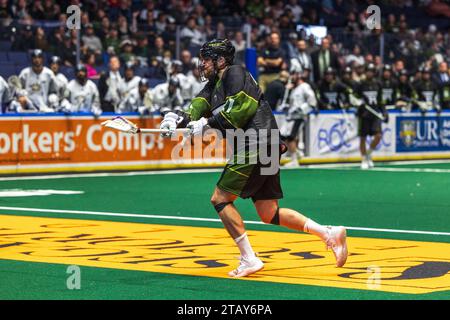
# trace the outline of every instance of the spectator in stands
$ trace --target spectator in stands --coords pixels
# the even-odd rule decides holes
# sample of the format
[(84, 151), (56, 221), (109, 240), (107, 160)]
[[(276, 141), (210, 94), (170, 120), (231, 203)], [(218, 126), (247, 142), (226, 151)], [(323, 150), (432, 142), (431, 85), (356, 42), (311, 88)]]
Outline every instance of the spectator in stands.
[(245, 63), (245, 52), (247, 44), (245, 39), (244, 41), (244, 35), (242, 31), (236, 31), (234, 37), (231, 41), (233, 45), (235, 48), (235, 64), (239, 64), (244, 65)]
[(328, 67), (332, 67), (335, 70), (339, 70), (339, 65), (337, 57), (330, 49), (331, 44), (329, 39), (325, 37), (322, 40), (320, 49), (312, 54), (313, 69), (314, 75), (314, 81), (317, 82), (321, 80), (325, 71)]
[(118, 32), (117, 28), (113, 25), (108, 34), (104, 42), (104, 47), (110, 52), (115, 53), (113, 54), (118, 54), (120, 50), (120, 40), (118, 36)]
[(125, 64), (129, 62), (135, 63), (137, 59), (136, 58), (134, 52), (133, 54), (134, 48), (133, 43), (131, 40), (127, 39), (125, 41), (124, 39), (120, 45), (120, 50), (121, 52), (119, 56), (121, 63)]
[(346, 65), (350, 65), (354, 62), (358, 63), (359, 64), (364, 64), (365, 60), (364, 61), (364, 57), (361, 53), (361, 49), (359, 45), (357, 43), (353, 48), (352, 53), (346, 56), (345, 59), (345, 63)]
[(34, 48), (43, 50), (45, 52), (49, 50), (49, 43), (48, 43), (46, 35), (44, 31), (41, 27), (38, 27), (35, 32), (34, 41)]
[(96, 60), (96, 55), (92, 52), (88, 52), (85, 57), (84, 62), (85, 68), (86, 66), (87, 78), (90, 79), (98, 79), (101, 77), (95, 68)]
[(103, 112), (114, 112), (117, 108), (120, 102), (121, 98), (120, 90), (123, 86), (123, 79), (119, 71), (120, 69), (120, 59), (116, 56), (111, 56), (109, 62), (109, 71), (101, 74), (98, 86), (100, 96), (101, 106)]
[(25, 0), (18, 0), (17, 3), (18, 4), (13, 4), (12, 7), (13, 18), (18, 19), (22, 19), (30, 15), (30, 11), (29, 13), (27, 6), (27, 1)]
[(290, 71), (293, 72), (303, 72), (305, 68), (310, 69), (312, 68), (312, 59), (310, 54), (308, 53), (307, 48), (307, 44), (305, 40), (298, 40), (297, 43), (297, 53), (290, 61)]
[(62, 47), (57, 48), (56, 52), (63, 62), (64, 66), (75, 66), (76, 64), (76, 59), (77, 53), (76, 46), (72, 40), (71, 36), (69, 34), (65, 34), (63, 38), (63, 43)]
[(290, 32), (288, 36), (288, 40), (283, 42), (281, 43), (283, 43), (282, 47), (286, 55), (286, 60), (289, 61), (295, 57), (298, 53), (297, 48), (298, 36), (296, 32)]
[(155, 38), (154, 43), (150, 50), (150, 59), (153, 59), (159, 56), (162, 57), (164, 54), (165, 49), (166, 51), (165, 44), (163, 38), (158, 36), (158, 37)]
[(286, 4), (285, 8), (291, 10), (292, 13), (294, 18), (294, 22), (297, 23), (300, 21), (303, 13), (303, 11), (302, 7), (298, 4), (298, 0), (289, 0), (287, 6)]
[(102, 53), (103, 46), (99, 37), (95, 35), (93, 25), (89, 23), (89, 24), (86, 25), (86, 30), (85, 35), (82, 36), (83, 46), (89, 50), (90, 50), (99, 55)]
[(181, 69), (181, 73), (184, 73), (182, 74), (187, 75), (191, 72), (192, 68), (192, 55), (189, 50), (183, 50), (180, 55), (181, 62), (182, 64)]
[(280, 46), (280, 35), (276, 32), (271, 33), (269, 38), (269, 42), (266, 48), (262, 51), (257, 60), (257, 63), (260, 70), (259, 83), (262, 91), (265, 92), (266, 86), (277, 78), (279, 74), (282, 69), (284, 63), (283, 59), (285, 55), (283, 51)]
[(140, 67), (147, 67), (148, 65), (148, 59), (150, 52), (148, 44), (148, 38), (142, 33), (141, 33), (137, 35), (137, 44), (134, 48), (134, 54), (137, 60)]
[(26, 25), (16, 36), (12, 45), (12, 50), (17, 51), (26, 51), (32, 49), (34, 45), (34, 39), (33, 30), (31, 26), (30, 25)]
[(186, 22), (186, 25), (181, 31), (180, 37), (185, 44), (186, 46), (191, 45), (197, 46), (200, 47), (206, 40), (206, 35), (200, 31), (196, 23), (196, 21), (194, 17), (189, 17)]
[[(269, 83), (265, 92), (265, 98), (269, 104), (272, 110), (274, 111), (284, 102), (286, 103), (287, 101), (283, 101), (286, 92), (286, 88), (290, 74), (285, 69), (279, 73), (279, 78)], [(291, 85), (289, 89), (292, 89), (292, 85)]]

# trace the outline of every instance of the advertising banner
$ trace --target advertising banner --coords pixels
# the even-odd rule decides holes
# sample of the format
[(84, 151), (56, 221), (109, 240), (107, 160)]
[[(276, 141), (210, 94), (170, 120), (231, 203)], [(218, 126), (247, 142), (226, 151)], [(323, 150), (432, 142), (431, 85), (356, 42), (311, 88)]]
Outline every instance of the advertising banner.
[(403, 116), (399, 115), (396, 119), (396, 151), (400, 153), (412, 152), (450, 151), (450, 116)]
[[(218, 149), (214, 149), (206, 157), (201, 150), (196, 150), (190, 140), (181, 146), (182, 134), (175, 139), (163, 138), (158, 134), (139, 134), (133, 135), (102, 127), (100, 123), (112, 117), (101, 117), (97, 119), (91, 116), (26, 116), (24, 117), (0, 117), (0, 172), (29, 171), (53, 171), (58, 168), (62, 170), (73, 169), (81, 170), (90, 169), (95, 170), (120, 168), (127, 164), (129, 168), (159, 168), (176, 167), (183, 164), (207, 164), (224, 161), (222, 155), (213, 153)], [(142, 128), (158, 128), (161, 120), (160, 116), (148, 117), (130, 116), (126, 117)], [(201, 149), (209, 143), (197, 143)]]
[[(358, 125), (358, 120), (353, 114), (331, 113), (326, 114), (310, 115), (308, 126), (308, 156), (314, 158), (328, 158), (345, 159), (353, 157), (358, 157), (360, 154), (359, 148)], [(389, 123), (382, 123), (382, 139), (376, 150), (377, 155), (386, 155), (393, 154), (395, 150), (395, 119), (390, 117)], [(368, 138), (369, 143), (372, 138)]]

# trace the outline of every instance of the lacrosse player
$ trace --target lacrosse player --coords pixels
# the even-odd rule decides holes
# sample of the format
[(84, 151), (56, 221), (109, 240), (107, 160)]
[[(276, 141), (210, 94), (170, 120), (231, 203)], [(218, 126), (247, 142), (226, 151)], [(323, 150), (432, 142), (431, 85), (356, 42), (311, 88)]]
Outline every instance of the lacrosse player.
[(125, 99), (119, 104), (119, 108), (118, 113), (130, 112), (138, 112), (142, 115), (147, 114), (153, 111), (153, 107), (151, 91), (149, 88), (148, 79), (141, 79), (138, 84), (138, 87), (131, 90)]
[(135, 75), (134, 72), (134, 63), (130, 61), (126, 63), (124, 73), (124, 80), (120, 89), (121, 93), (121, 101), (125, 100), (130, 92), (138, 87), (141, 77)]
[(11, 100), (11, 92), (10, 88), (8, 84), (4, 79), (4, 78), (0, 76), (0, 114), (1, 114), (5, 111), (7, 111), (3, 108), (7, 107)]
[(291, 161), (284, 166), (289, 167), (298, 167), (299, 165), (298, 161), (299, 159), (297, 148), (299, 144), (299, 133), (303, 133), (303, 129), (305, 121), (309, 112), (317, 108), (318, 103), (313, 89), (306, 81), (307, 74), (302, 72), (298, 74), (297, 79), (292, 80), (297, 84), (290, 94), (287, 112), (286, 121), (280, 130), (280, 134), (287, 143), (288, 151), (290, 155)]
[(100, 102), (99, 93), (95, 83), (87, 78), (87, 70), (85, 66), (81, 64), (75, 66), (76, 78), (70, 81), (67, 87), (66, 97), (62, 103), (63, 110), (67, 112), (92, 112), (96, 117), (101, 115), (102, 111), (100, 107)]
[(55, 110), (49, 107), (48, 99), (50, 94), (56, 94), (58, 89), (56, 79), (54, 73), (48, 68), (43, 65), (43, 53), (41, 49), (36, 49), (31, 52), (32, 66), (24, 69), (20, 72), (19, 77), (23, 89), (25, 90), (29, 100), (42, 112), (54, 112)]
[(319, 84), (317, 90), (317, 97), (319, 109), (324, 110), (335, 110), (340, 109), (343, 107), (346, 94), (346, 86), (336, 79), (336, 73), (333, 67), (329, 67), (325, 70), (323, 79), (319, 81)]
[(49, 95), (49, 104), (52, 109), (58, 110), (61, 102), (65, 96), (65, 91), (69, 81), (68, 80), (65, 75), (59, 72), (59, 69), (62, 62), (59, 56), (53, 56), (50, 61), (50, 68), (53, 72), (55, 76), (56, 83), (57, 89), (57, 93)]
[(170, 111), (180, 110), (182, 109), (183, 101), (180, 90), (180, 81), (176, 78), (170, 78), (167, 83), (160, 84), (153, 88), (152, 92), (153, 102), (155, 110), (159, 110), (163, 114)]
[(417, 95), (417, 99), (415, 101), (419, 108), (422, 113), (435, 109), (439, 113), (441, 110), (439, 99), (439, 89), (437, 84), (431, 79), (430, 68), (424, 67), (422, 71), (422, 75), (420, 80), (416, 83), (415, 87), (415, 91)]
[[(382, 134), (382, 130), (381, 125), (382, 121), (387, 122), (388, 120), (388, 114), (383, 104), (380, 103), (380, 97), (381, 87), (375, 76), (376, 69), (374, 64), (370, 63), (367, 66), (365, 79), (358, 85), (355, 93), (360, 102), (355, 104), (359, 107), (357, 113), (359, 121), (360, 150), (362, 159), (361, 166), (362, 169), (368, 169), (374, 166), (372, 159), (372, 153), (375, 149), (381, 140)], [(366, 140), (367, 136), (373, 136), (373, 139), (368, 150), (366, 146)]]
[[(239, 151), (233, 155), (234, 159), (241, 157), (257, 159), (256, 163), (236, 164), (234, 160), (226, 165), (213, 193), (211, 201), (226, 229), (235, 242), (241, 254), (239, 267), (229, 272), (229, 277), (245, 277), (262, 269), (264, 264), (255, 254), (250, 243), (241, 217), (234, 204), (238, 197), (252, 199), (257, 212), (263, 222), (287, 227), (299, 231), (316, 235), (332, 248), (338, 268), (343, 266), (347, 259), (346, 230), (342, 227), (326, 227), (319, 224), (292, 209), (280, 208), (278, 202), (283, 196), (280, 181), (279, 167), (273, 174), (262, 173), (264, 167), (259, 158), (259, 152), (255, 154), (243, 153)], [(277, 125), (269, 104), (264, 100), (262, 92), (255, 80), (241, 65), (233, 65), (235, 49), (229, 40), (215, 39), (204, 44), (200, 50), (200, 71), (203, 80), (208, 81), (202, 91), (194, 98), (187, 112), (168, 112), (161, 123), (160, 129), (173, 131), (178, 127), (189, 127), (193, 136), (201, 135), (206, 128), (212, 128), (224, 132), (228, 129), (233, 131), (239, 128), (246, 130), (252, 128), (256, 130), (266, 129), (270, 132), (272, 128), (277, 132)], [(277, 136), (275, 148), (281, 152), (272, 156), (279, 163), (280, 153), (286, 152), (286, 147)], [(247, 146), (255, 142), (250, 139), (245, 139)], [(262, 143), (271, 144), (271, 138)]]

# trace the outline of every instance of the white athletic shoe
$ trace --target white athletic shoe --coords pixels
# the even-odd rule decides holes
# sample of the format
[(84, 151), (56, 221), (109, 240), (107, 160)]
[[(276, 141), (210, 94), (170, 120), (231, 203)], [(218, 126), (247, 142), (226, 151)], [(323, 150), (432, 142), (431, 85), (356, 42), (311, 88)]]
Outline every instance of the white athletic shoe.
[(300, 166), (297, 159), (293, 160), (292, 160), (284, 165), (284, 167), (289, 168), (295, 168), (300, 167)]
[(373, 168), (374, 166), (374, 165), (373, 161), (370, 157), (367, 162), (369, 167), (369, 168)]
[(333, 227), (327, 227), (328, 231), (328, 238), (326, 241), (327, 250), (331, 248), (335, 257), (336, 261), (336, 266), (341, 267), (345, 264), (347, 259), (348, 253), (346, 241), (346, 229), (341, 226), (337, 227), (331, 226)]
[(261, 270), (264, 266), (264, 264), (259, 258), (255, 256), (254, 258), (248, 259), (245, 258), (241, 256), (239, 260), (240, 260), (240, 265), (235, 269), (229, 272), (228, 275), (235, 278), (241, 277), (245, 277), (256, 272)]
[(369, 162), (365, 159), (363, 159), (361, 163), (361, 169), (365, 170), (369, 169)]

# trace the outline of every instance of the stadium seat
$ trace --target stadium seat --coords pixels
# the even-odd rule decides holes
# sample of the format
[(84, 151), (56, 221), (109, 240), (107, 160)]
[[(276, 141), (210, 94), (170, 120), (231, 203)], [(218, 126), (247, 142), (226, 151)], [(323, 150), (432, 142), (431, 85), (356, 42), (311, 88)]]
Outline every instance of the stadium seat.
[(63, 74), (67, 77), (69, 81), (72, 80), (75, 76), (74, 70), (73, 67), (61, 66), (60, 71)]
[(27, 52), (19, 51), (12, 51), (8, 52), (8, 60), (15, 63), (16, 64), (28, 65), (30, 62), (29, 55)]
[(153, 88), (158, 85), (162, 83), (164, 83), (167, 81), (160, 79), (154, 78), (150, 78), (148, 79), (149, 85), (150, 86), (148, 87)]
[(11, 45), (13, 44), (9, 41), (0, 41), (0, 51), (10, 51), (11, 49)]
[(0, 69), (0, 74), (6, 81), (8, 77), (9, 77), (16, 74), (16, 69), (14, 65), (2, 65)]
[(0, 51), (0, 63), (6, 62), (4, 63), (9, 63), (8, 53), (3, 51)]

